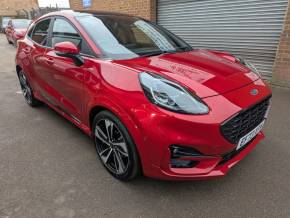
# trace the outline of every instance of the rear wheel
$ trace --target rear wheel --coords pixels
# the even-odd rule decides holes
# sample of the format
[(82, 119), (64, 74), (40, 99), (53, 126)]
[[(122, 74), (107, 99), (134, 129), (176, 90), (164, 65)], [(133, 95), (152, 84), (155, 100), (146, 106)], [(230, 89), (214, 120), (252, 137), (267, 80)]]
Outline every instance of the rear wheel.
[(22, 92), (26, 102), (27, 102), (27, 104), (33, 107), (39, 106), (42, 103), (34, 97), (33, 91), (26, 77), (22, 71), (21, 70), (18, 74), (18, 76)]
[(7, 42), (10, 44), (14, 44), (9, 40), (6, 36), (7, 40)]
[(135, 178), (140, 172), (140, 163), (138, 154), (134, 143), (126, 128), (118, 118), (113, 114), (107, 111), (103, 111), (95, 116), (93, 124), (94, 136), (94, 140), (97, 152), (100, 159), (103, 164), (108, 171), (115, 177), (120, 180), (126, 181)]

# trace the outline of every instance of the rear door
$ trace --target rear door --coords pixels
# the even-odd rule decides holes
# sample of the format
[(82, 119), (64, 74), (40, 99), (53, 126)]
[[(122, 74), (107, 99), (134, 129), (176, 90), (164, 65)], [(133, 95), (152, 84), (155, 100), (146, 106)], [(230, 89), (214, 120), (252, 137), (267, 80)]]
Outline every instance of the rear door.
[(31, 81), (32, 85), (36, 92), (42, 94), (45, 90), (49, 90), (47, 83), (47, 79), (44, 73), (46, 63), (44, 56), (45, 51), (46, 51), (49, 33), (49, 29), (51, 24), (51, 18), (47, 18), (37, 22), (33, 27), (29, 30), (27, 43), (26, 43), (20, 48), (23, 54), (29, 61), (23, 62), (28, 64), (23, 68), (28, 68), (26, 72), (30, 72)]
[[(51, 36), (49, 39), (49, 45), (44, 55), (46, 63), (43, 72), (49, 87), (49, 96), (57, 105), (57, 107), (77, 121), (82, 121), (82, 116), (84, 94), (83, 90), (85, 73), (88, 72), (88, 67), (87, 63), (88, 57), (84, 56), (92, 54), (87, 44), (75, 27), (70, 22), (70, 21), (62, 17), (56, 17), (53, 21), (51, 32)], [(53, 49), (56, 43), (63, 42), (69, 42), (67, 41), (74, 43), (79, 49), (85, 61), (85, 64), (79, 67), (75, 65), (74, 61), (71, 58), (58, 56)]]

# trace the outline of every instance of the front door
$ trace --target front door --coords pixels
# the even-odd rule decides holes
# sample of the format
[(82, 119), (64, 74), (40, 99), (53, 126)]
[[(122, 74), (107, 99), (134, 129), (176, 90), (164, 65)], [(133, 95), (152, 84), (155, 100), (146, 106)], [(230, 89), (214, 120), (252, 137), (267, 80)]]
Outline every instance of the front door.
[(58, 56), (53, 48), (56, 43), (69, 41), (75, 44), (79, 48), (81, 52), (87, 49), (87, 47), (84, 40), (72, 25), (66, 19), (62, 18), (54, 18), (49, 45), (44, 55), (46, 62), (46, 68), (44, 71), (48, 80), (51, 89), (49, 92), (51, 100), (52, 98), (59, 108), (73, 118), (78, 121), (82, 120), (83, 103), (84, 95), (84, 76), (87, 71), (88, 73), (88, 59), (84, 56), (85, 63), (81, 67), (76, 66), (72, 58)]

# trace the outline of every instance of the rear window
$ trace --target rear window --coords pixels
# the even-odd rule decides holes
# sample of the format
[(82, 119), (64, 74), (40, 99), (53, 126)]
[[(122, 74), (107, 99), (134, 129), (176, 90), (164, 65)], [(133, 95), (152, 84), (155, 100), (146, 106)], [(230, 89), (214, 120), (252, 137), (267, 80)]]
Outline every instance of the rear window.
[(43, 20), (36, 24), (32, 34), (31, 37), (32, 40), (41, 45), (46, 45), (46, 44), (48, 37), (48, 33), (51, 20), (52, 19), (45, 19), (47, 20)]

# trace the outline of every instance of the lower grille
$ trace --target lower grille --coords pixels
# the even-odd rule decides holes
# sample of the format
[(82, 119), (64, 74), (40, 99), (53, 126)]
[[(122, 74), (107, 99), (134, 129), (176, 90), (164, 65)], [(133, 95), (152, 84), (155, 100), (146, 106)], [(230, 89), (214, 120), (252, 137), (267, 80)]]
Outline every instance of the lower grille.
[(240, 149), (238, 150), (234, 150), (229, 153), (225, 154), (222, 158), (222, 159), (219, 163), (219, 165), (221, 165), (227, 162), (236, 156), (248, 146), (254, 139), (253, 139)]
[(221, 131), (223, 135), (230, 143), (234, 144), (238, 144), (239, 140), (244, 136), (251, 131), (261, 123), (265, 118), (266, 113), (270, 104), (270, 101), (271, 97), (269, 97), (247, 109), (242, 111), (232, 118), (221, 125)]

